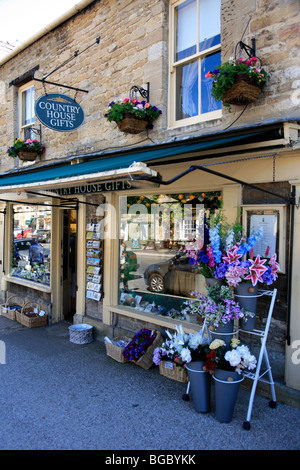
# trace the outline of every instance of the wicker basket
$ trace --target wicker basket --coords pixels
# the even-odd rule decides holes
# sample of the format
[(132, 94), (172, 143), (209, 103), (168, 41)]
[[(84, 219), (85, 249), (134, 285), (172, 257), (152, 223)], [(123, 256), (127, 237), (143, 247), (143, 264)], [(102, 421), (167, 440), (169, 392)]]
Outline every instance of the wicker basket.
[(125, 133), (132, 134), (138, 134), (142, 132), (146, 129), (148, 122), (147, 120), (135, 118), (133, 115), (127, 114), (125, 112), (123, 120), (119, 122), (117, 122), (117, 125), (120, 131)]
[[(123, 352), (125, 348), (109, 342), (105, 340), (106, 353), (107, 355), (116, 361), (121, 363), (130, 362), (123, 356)], [(127, 341), (125, 342), (130, 342), (131, 338), (127, 337), (117, 337), (113, 339), (114, 343), (118, 342), (120, 340)]]
[(133, 362), (142, 368), (148, 370), (153, 364), (153, 355), (155, 348), (156, 348), (162, 345), (163, 341), (163, 339), (160, 333), (161, 332), (159, 332), (155, 330), (156, 337), (152, 344), (148, 347), (145, 353), (136, 361), (131, 361)]
[(160, 374), (170, 379), (183, 383), (187, 383), (188, 381), (188, 376), (186, 370), (182, 367), (177, 366), (177, 365), (170, 361), (161, 361), (159, 365), (159, 370)]
[(20, 160), (29, 161), (35, 161), (37, 157), (39, 154), (39, 152), (37, 151), (24, 148), (18, 150), (18, 156)]
[(257, 100), (261, 92), (262, 87), (256, 85), (244, 74), (239, 74), (236, 78), (234, 84), (223, 94), (222, 101), (227, 104), (239, 105), (243, 105), (249, 103), (251, 103)]
[[(16, 321), (16, 313), (18, 310), (21, 311), (24, 305), (24, 300), (20, 295), (16, 294), (14, 294), (8, 298), (5, 304), (1, 306), (1, 315), (11, 320)], [(16, 298), (22, 302), (18, 303), (12, 302), (14, 298)], [(11, 308), (14, 307), (13, 309)]]
[[(22, 312), (16, 312), (16, 320), (21, 324), (29, 328), (34, 328), (43, 326), (47, 325), (48, 318), (47, 314), (41, 315), (40, 314), (41, 309), (39, 303), (32, 301), (25, 303), (21, 311)], [(37, 314), (35, 311), (37, 308)]]

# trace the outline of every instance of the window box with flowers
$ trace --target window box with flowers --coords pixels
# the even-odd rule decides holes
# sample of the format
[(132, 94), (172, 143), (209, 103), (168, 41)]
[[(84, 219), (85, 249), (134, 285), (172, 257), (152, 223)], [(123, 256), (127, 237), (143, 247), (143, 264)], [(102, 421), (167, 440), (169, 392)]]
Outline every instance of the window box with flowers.
[(9, 147), (7, 151), (8, 155), (14, 158), (19, 157), (20, 160), (33, 161), (40, 155), (45, 151), (45, 147), (39, 141), (35, 140), (28, 139), (25, 141), (17, 137), (14, 142), (13, 146)]
[(108, 111), (105, 115), (106, 119), (110, 122), (114, 121), (121, 132), (132, 134), (138, 134), (142, 132), (146, 129), (153, 129), (153, 123), (162, 113), (162, 111), (146, 102), (127, 97), (120, 101), (113, 101), (109, 104)]
[(207, 73), (204, 77), (213, 79), (213, 84), (211, 92), (212, 97), (217, 101), (221, 100), (230, 113), (231, 111), (231, 105), (242, 105), (251, 103), (257, 100), (267, 80), (267, 72), (262, 68), (257, 65), (258, 59), (253, 57), (244, 61), (242, 58), (236, 59), (230, 58), (228, 62), (216, 67), (216, 69)]

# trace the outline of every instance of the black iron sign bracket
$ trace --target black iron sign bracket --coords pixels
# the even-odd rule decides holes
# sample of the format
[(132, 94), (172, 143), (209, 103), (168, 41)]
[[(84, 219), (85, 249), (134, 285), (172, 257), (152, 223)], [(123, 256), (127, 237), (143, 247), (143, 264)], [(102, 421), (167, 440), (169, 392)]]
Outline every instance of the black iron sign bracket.
[(80, 52), (77, 49), (74, 53), (73, 56), (68, 59), (45, 76), (41, 79), (34, 78), (35, 81), (38, 81), (43, 83), (43, 85), (48, 84), (66, 88), (73, 90), (75, 90), (77, 95), (77, 92), (88, 93), (88, 91), (86, 90), (81, 89), (77, 87), (73, 87), (46, 80), (48, 77), (61, 68), (66, 65), (71, 61), (76, 58), (87, 50), (94, 45), (100, 43), (100, 36), (96, 38), (95, 42)]

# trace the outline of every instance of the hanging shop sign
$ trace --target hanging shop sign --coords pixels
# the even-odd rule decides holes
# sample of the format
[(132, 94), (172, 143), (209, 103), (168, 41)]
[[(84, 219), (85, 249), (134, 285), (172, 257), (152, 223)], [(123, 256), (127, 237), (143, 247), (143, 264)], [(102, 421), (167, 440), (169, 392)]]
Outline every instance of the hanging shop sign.
[(43, 95), (35, 102), (35, 112), (39, 120), (46, 126), (56, 131), (66, 132), (75, 130), (83, 123), (84, 117), (84, 113), (80, 105), (74, 100), (67, 95), (55, 93), (48, 93), (50, 94)]

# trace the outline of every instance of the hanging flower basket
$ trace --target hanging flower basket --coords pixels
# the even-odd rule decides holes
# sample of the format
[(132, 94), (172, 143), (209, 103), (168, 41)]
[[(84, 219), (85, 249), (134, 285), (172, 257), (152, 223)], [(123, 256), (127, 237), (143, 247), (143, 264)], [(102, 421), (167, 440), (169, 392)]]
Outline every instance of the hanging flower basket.
[(223, 94), (222, 102), (231, 105), (242, 105), (254, 102), (257, 100), (262, 90), (263, 84), (259, 85), (254, 84), (247, 76), (246, 74), (240, 74), (235, 77), (235, 83)]
[(255, 57), (245, 60), (241, 58), (237, 59), (231, 58), (226, 62), (219, 66), (214, 70), (208, 72), (204, 78), (213, 79), (211, 91), (211, 96), (217, 101), (221, 100), (230, 113), (231, 109), (230, 104), (241, 105), (251, 103), (257, 100), (267, 80), (267, 72), (262, 68), (259, 65), (260, 60)]
[(17, 153), (20, 160), (25, 161), (35, 161), (40, 152), (29, 149), (25, 149), (25, 148), (24, 149), (20, 149)]
[(113, 101), (109, 104), (108, 111), (104, 116), (110, 122), (116, 122), (119, 129), (122, 132), (130, 134), (138, 134), (142, 132), (146, 129), (153, 129), (153, 122), (163, 113), (158, 108), (145, 101), (140, 101), (136, 99), (131, 99), (127, 97), (120, 101)]
[(33, 161), (37, 158), (38, 155), (42, 154), (45, 150), (45, 146), (38, 141), (29, 139), (25, 141), (19, 138), (16, 138), (12, 146), (8, 148), (7, 152), (9, 156), (14, 158), (18, 156), (20, 160)]
[(120, 131), (125, 133), (132, 134), (138, 134), (142, 132), (146, 129), (148, 123), (148, 119), (144, 119), (136, 118), (133, 114), (127, 113), (125, 113), (122, 121), (117, 122), (117, 125)]

